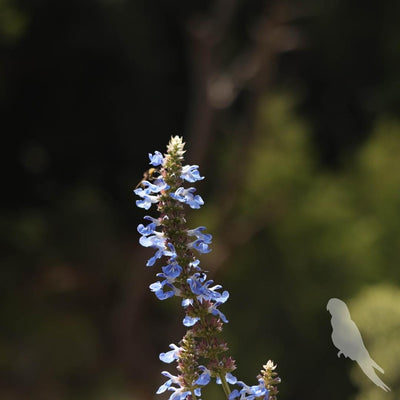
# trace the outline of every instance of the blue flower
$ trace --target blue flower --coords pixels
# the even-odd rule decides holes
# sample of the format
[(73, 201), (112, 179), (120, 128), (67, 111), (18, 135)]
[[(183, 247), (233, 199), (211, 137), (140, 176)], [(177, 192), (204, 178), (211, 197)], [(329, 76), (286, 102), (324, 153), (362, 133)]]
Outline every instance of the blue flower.
[(156, 167), (163, 164), (163, 157), (161, 153), (159, 151), (155, 151), (154, 155), (151, 154), (153, 153), (149, 153), (150, 164)]
[(186, 165), (182, 167), (182, 171), (180, 177), (185, 180), (192, 183), (197, 181), (200, 180), (204, 179), (204, 177), (201, 177), (198, 170), (198, 165)]
[(229, 395), (228, 400), (232, 400), (240, 396), (240, 394), (239, 390), (236, 389), (232, 391)]
[[(226, 381), (231, 384), (235, 384), (237, 383), (237, 379), (233, 374), (229, 373), (228, 372), (225, 376)], [(216, 382), (217, 384), (221, 384), (222, 383), (220, 377), (217, 377)]]
[(169, 378), (164, 384), (160, 386), (156, 393), (159, 394), (160, 394), (166, 391), (166, 390), (170, 390), (171, 385), (174, 384), (181, 386), (180, 385), (179, 379), (178, 377), (171, 374), (167, 371), (163, 371), (162, 374), (163, 375), (168, 377)]
[(160, 258), (164, 255), (165, 255), (165, 242), (166, 240), (163, 234), (163, 233), (158, 232), (154, 232), (154, 234), (149, 236), (141, 236), (139, 240), (139, 243), (144, 247), (152, 247), (157, 249), (157, 251), (154, 256), (149, 259), (146, 265), (151, 266), (155, 264), (156, 260)]
[[(177, 289), (170, 284), (169, 284), (166, 280), (162, 282), (158, 281), (150, 285), (149, 288), (155, 293), (156, 297), (160, 300), (164, 300), (168, 298), (173, 297)], [(173, 290), (164, 291), (164, 286), (168, 287)]]
[(165, 237), (163, 233), (154, 231), (152, 235), (146, 236), (141, 236), (139, 240), (139, 243), (144, 247), (151, 247), (160, 249), (164, 249), (165, 247), (165, 241), (166, 241)]
[(169, 351), (165, 353), (160, 353), (159, 357), (161, 361), (162, 361), (165, 363), (170, 363), (175, 360), (178, 360), (179, 358), (178, 353), (182, 349), (174, 344), (170, 344), (169, 346), (172, 350)]
[[(174, 391), (169, 398), (169, 400), (186, 400), (191, 393), (190, 391), (183, 387), (181, 385), (179, 378), (173, 375), (166, 371), (164, 371), (161, 373), (169, 378), (164, 384), (160, 386), (156, 393), (159, 394), (164, 392), (167, 390)], [(200, 389), (195, 389), (195, 395), (200, 397), (201, 393)], [(176, 387), (171, 385), (176, 385)]]
[(169, 264), (166, 266), (162, 267), (162, 269), (164, 273), (167, 278), (175, 278), (179, 276), (182, 271), (182, 267), (179, 265), (175, 263), (171, 263), (173, 264)]
[[(169, 186), (161, 177), (159, 178), (158, 178), (152, 183), (146, 180), (142, 181), (141, 185), (146, 187), (142, 190), (146, 190), (150, 193), (158, 193), (169, 188)], [(139, 189), (135, 189), (134, 193), (138, 194), (135, 192)]]
[(210, 370), (209, 370), (204, 366), (200, 365), (198, 368), (202, 370), (203, 372), (194, 383), (196, 385), (204, 386), (208, 384), (211, 381)]
[(196, 240), (188, 244), (188, 247), (196, 249), (200, 254), (205, 254), (211, 252), (211, 250), (208, 246), (208, 243), (206, 242), (202, 239), (196, 239)]
[(158, 225), (154, 222), (152, 222), (146, 226), (142, 225), (144, 224), (139, 224), (137, 228), (138, 232), (142, 235), (144, 236), (148, 236), (154, 233), (157, 226)]
[(168, 241), (167, 246), (170, 249), (168, 250), (164, 249), (164, 255), (168, 257), (170, 257), (170, 262), (174, 262), (177, 256), (177, 254), (174, 245)]
[(161, 258), (164, 254), (163, 250), (162, 249), (158, 249), (153, 257), (152, 257), (147, 261), (146, 266), (153, 266), (157, 260)]
[(232, 400), (240, 396), (240, 400), (253, 400), (257, 399), (268, 400), (269, 396), (269, 392), (266, 388), (263, 379), (260, 379), (258, 385), (250, 386), (250, 387), (243, 382), (239, 381), (238, 380), (237, 384), (243, 387), (240, 391), (236, 389), (229, 395), (229, 400)]
[[(215, 301), (217, 301), (217, 305), (225, 303), (228, 300), (229, 296), (229, 292), (225, 290), (221, 293), (220, 293), (215, 290), (222, 289), (222, 285), (216, 285), (208, 289), (207, 287), (207, 293), (210, 298)], [(206, 283), (206, 286), (214, 282), (211, 280)]]
[(216, 301), (217, 303), (215, 307), (225, 302), (229, 297), (229, 292), (225, 290), (222, 294), (216, 291), (223, 287), (220, 285), (216, 285), (210, 288), (209, 287), (213, 282), (213, 280), (209, 280), (204, 283), (204, 282), (207, 277), (205, 273), (195, 272), (192, 277), (187, 279), (187, 283), (188, 283), (193, 294), (195, 294), (199, 300), (207, 300), (212, 302)]
[(151, 205), (159, 202), (159, 195), (154, 195), (169, 187), (162, 178), (158, 178), (152, 183), (145, 180), (140, 183), (145, 188), (138, 188), (134, 190), (134, 193), (142, 198), (142, 200), (136, 200), (136, 204), (139, 208), (143, 208), (147, 210), (151, 207)]
[(200, 270), (201, 270), (200, 266), (199, 268), (200, 260), (196, 259), (195, 260), (189, 263), (189, 266), (194, 269), (199, 271)]
[[(175, 295), (177, 296), (181, 296), (181, 290), (173, 285), (176, 277), (180, 275), (182, 268), (178, 264), (174, 263), (175, 264), (170, 264), (162, 268), (164, 272), (156, 274), (159, 277), (164, 278), (163, 282), (158, 281), (149, 286), (150, 288), (156, 295), (160, 300), (164, 300)], [(166, 286), (169, 290), (165, 291)]]
[(203, 283), (207, 276), (203, 273), (194, 273), (192, 277), (187, 279), (187, 283), (189, 283), (190, 288), (192, 292), (196, 295), (200, 295), (204, 293)]
[[(148, 195), (150, 194), (146, 193), (145, 192), (144, 194), (144, 190), (140, 188), (135, 190), (136, 195), (137, 194), (142, 197), (144, 199), (140, 200), (136, 200), (136, 203), (137, 207), (147, 210), (151, 207), (151, 205), (159, 202), (159, 196)], [(136, 192), (136, 191), (140, 191), (139, 190), (143, 191), (143, 192), (137, 193)]]
[(216, 302), (211, 308), (211, 313), (215, 316), (216, 316), (221, 319), (224, 323), (228, 323), (229, 322), (224, 314), (219, 310), (216, 308), (221, 304), (223, 304), (220, 302)]
[(182, 187), (180, 187), (174, 192), (176, 193), (169, 193), (172, 198), (188, 205), (193, 209), (199, 209), (204, 203), (203, 199), (198, 195), (194, 196), (193, 193), (197, 190), (193, 187), (186, 189)]
[(155, 218), (147, 215), (148, 216), (144, 216), (143, 219), (148, 220), (154, 223), (158, 226), (161, 225), (160, 219), (159, 218)]
[[(205, 300), (210, 302), (210, 306), (208, 308), (208, 312), (215, 316), (219, 318), (225, 323), (229, 322), (224, 314), (217, 308), (226, 301), (229, 297), (229, 292), (225, 290), (222, 294), (215, 291), (222, 286), (218, 285), (210, 289), (206, 286), (209, 285), (211, 281), (206, 282), (206, 284), (202, 284), (203, 278), (196, 279), (190, 278), (186, 281), (188, 282), (192, 292), (197, 295), (197, 299), (201, 301)], [(183, 299), (181, 303), (182, 307), (186, 308), (190, 305), (193, 305), (193, 299)]]
[(205, 228), (207, 227), (201, 226), (191, 230), (186, 231), (189, 236), (195, 236), (202, 241), (207, 244), (210, 244), (212, 240), (212, 235), (210, 234), (204, 234), (203, 231), (207, 229)]

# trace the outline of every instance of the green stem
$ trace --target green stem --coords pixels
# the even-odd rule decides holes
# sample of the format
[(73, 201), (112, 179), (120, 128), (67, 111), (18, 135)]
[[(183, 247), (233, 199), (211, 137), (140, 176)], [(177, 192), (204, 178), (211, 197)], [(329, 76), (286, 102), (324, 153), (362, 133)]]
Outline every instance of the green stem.
[(219, 377), (221, 381), (223, 389), (227, 398), (228, 399), (231, 392), (230, 388), (225, 378), (226, 377), (221, 374), (220, 373)]
[(192, 400), (197, 400), (197, 398), (194, 392), (194, 390), (191, 390)]

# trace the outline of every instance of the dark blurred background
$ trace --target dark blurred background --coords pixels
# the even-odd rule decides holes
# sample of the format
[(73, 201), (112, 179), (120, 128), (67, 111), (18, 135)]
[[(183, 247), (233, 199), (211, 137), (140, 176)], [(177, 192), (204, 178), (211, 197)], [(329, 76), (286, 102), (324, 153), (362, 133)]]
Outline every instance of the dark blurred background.
[[(239, 367), (235, 375), (251, 384), (269, 357), (276, 361), (282, 381), (279, 399), (397, 399), (400, 393), (400, 173), (400, 2), (393, 0), (379, 2), (346, 0), (323, 1), (223, 0), (0, 0), (0, 86), (3, 176), (2, 180), (0, 298), (0, 398), (6, 400), (146, 400), (169, 398), (153, 394), (163, 381), (159, 371), (175, 369), (161, 364), (157, 355), (182, 338), (182, 310), (173, 299), (160, 303), (147, 288), (156, 278), (157, 266), (150, 269), (144, 266), (153, 251), (140, 248), (136, 228), (145, 213), (136, 207), (133, 189), (148, 166), (147, 152), (163, 151), (171, 135), (183, 135), (187, 145), (187, 162), (197, 164), (206, 179), (197, 186), (206, 203), (200, 211), (188, 213), (189, 226), (206, 225), (214, 237), (213, 252), (201, 259), (210, 277), (230, 291), (232, 299), (222, 308), (231, 322), (223, 330)], [(331, 296), (345, 299), (373, 357), (386, 371), (383, 379), (393, 390), (389, 394), (374, 386), (350, 359), (338, 359), (330, 337), (331, 329), (326, 304)], [(224, 399), (219, 387), (203, 395), (208, 399)]]

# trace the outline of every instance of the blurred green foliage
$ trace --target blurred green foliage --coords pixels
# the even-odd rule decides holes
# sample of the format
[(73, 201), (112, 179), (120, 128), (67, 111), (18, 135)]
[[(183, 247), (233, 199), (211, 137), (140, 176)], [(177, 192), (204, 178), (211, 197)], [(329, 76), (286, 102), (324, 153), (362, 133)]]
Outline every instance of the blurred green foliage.
[(24, 12), (19, 9), (16, 4), (13, 0), (0, 0), (0, 41), (3, 45), (5, 43), (9, 44), (14, 42), (20, 38), (26, 28), (27, 23), (28, 19)]
[(385, 374), (379, 376), (392, 390), (386, 393), (379, 388), (369, 382), (358, 368), (354, 366), (351, 371), (351, 377), (354, 382), (359, 388), (359, 392), (356, 397), (356, 400), (367, 399), (387, 399), (394, 400), (399, 398), (400, 392), (400, 343), (399, 339), (400, 329), (400, 287), (389, 284), (377, 284), (364, 287), (356, 296), (354, 296), (349, 304), (352, 314), (352, 318), (356, 323), (360, 330), (367, 348), (372, 358), (380, 365), (384, 365)]

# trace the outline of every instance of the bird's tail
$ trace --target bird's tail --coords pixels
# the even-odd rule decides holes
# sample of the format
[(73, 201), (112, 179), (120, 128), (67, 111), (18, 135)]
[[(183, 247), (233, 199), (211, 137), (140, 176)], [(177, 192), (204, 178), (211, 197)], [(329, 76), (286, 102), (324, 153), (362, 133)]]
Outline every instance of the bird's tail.
[(384, 373), (383, 369), (371, 359), (367, 360), (363, 360), (358, 362), (359, 365), (362, 370), (369, 379), (378, 386), (382, 389), (387, 392), (391, 390), (378, 376), (375, 371), (374, 368), (376, 368), (383, 373)]
[(370, 357), (370, 362), (372, 366), (373, 367), (383, 374), (384, 374), (384, 370), (371, 358)]

